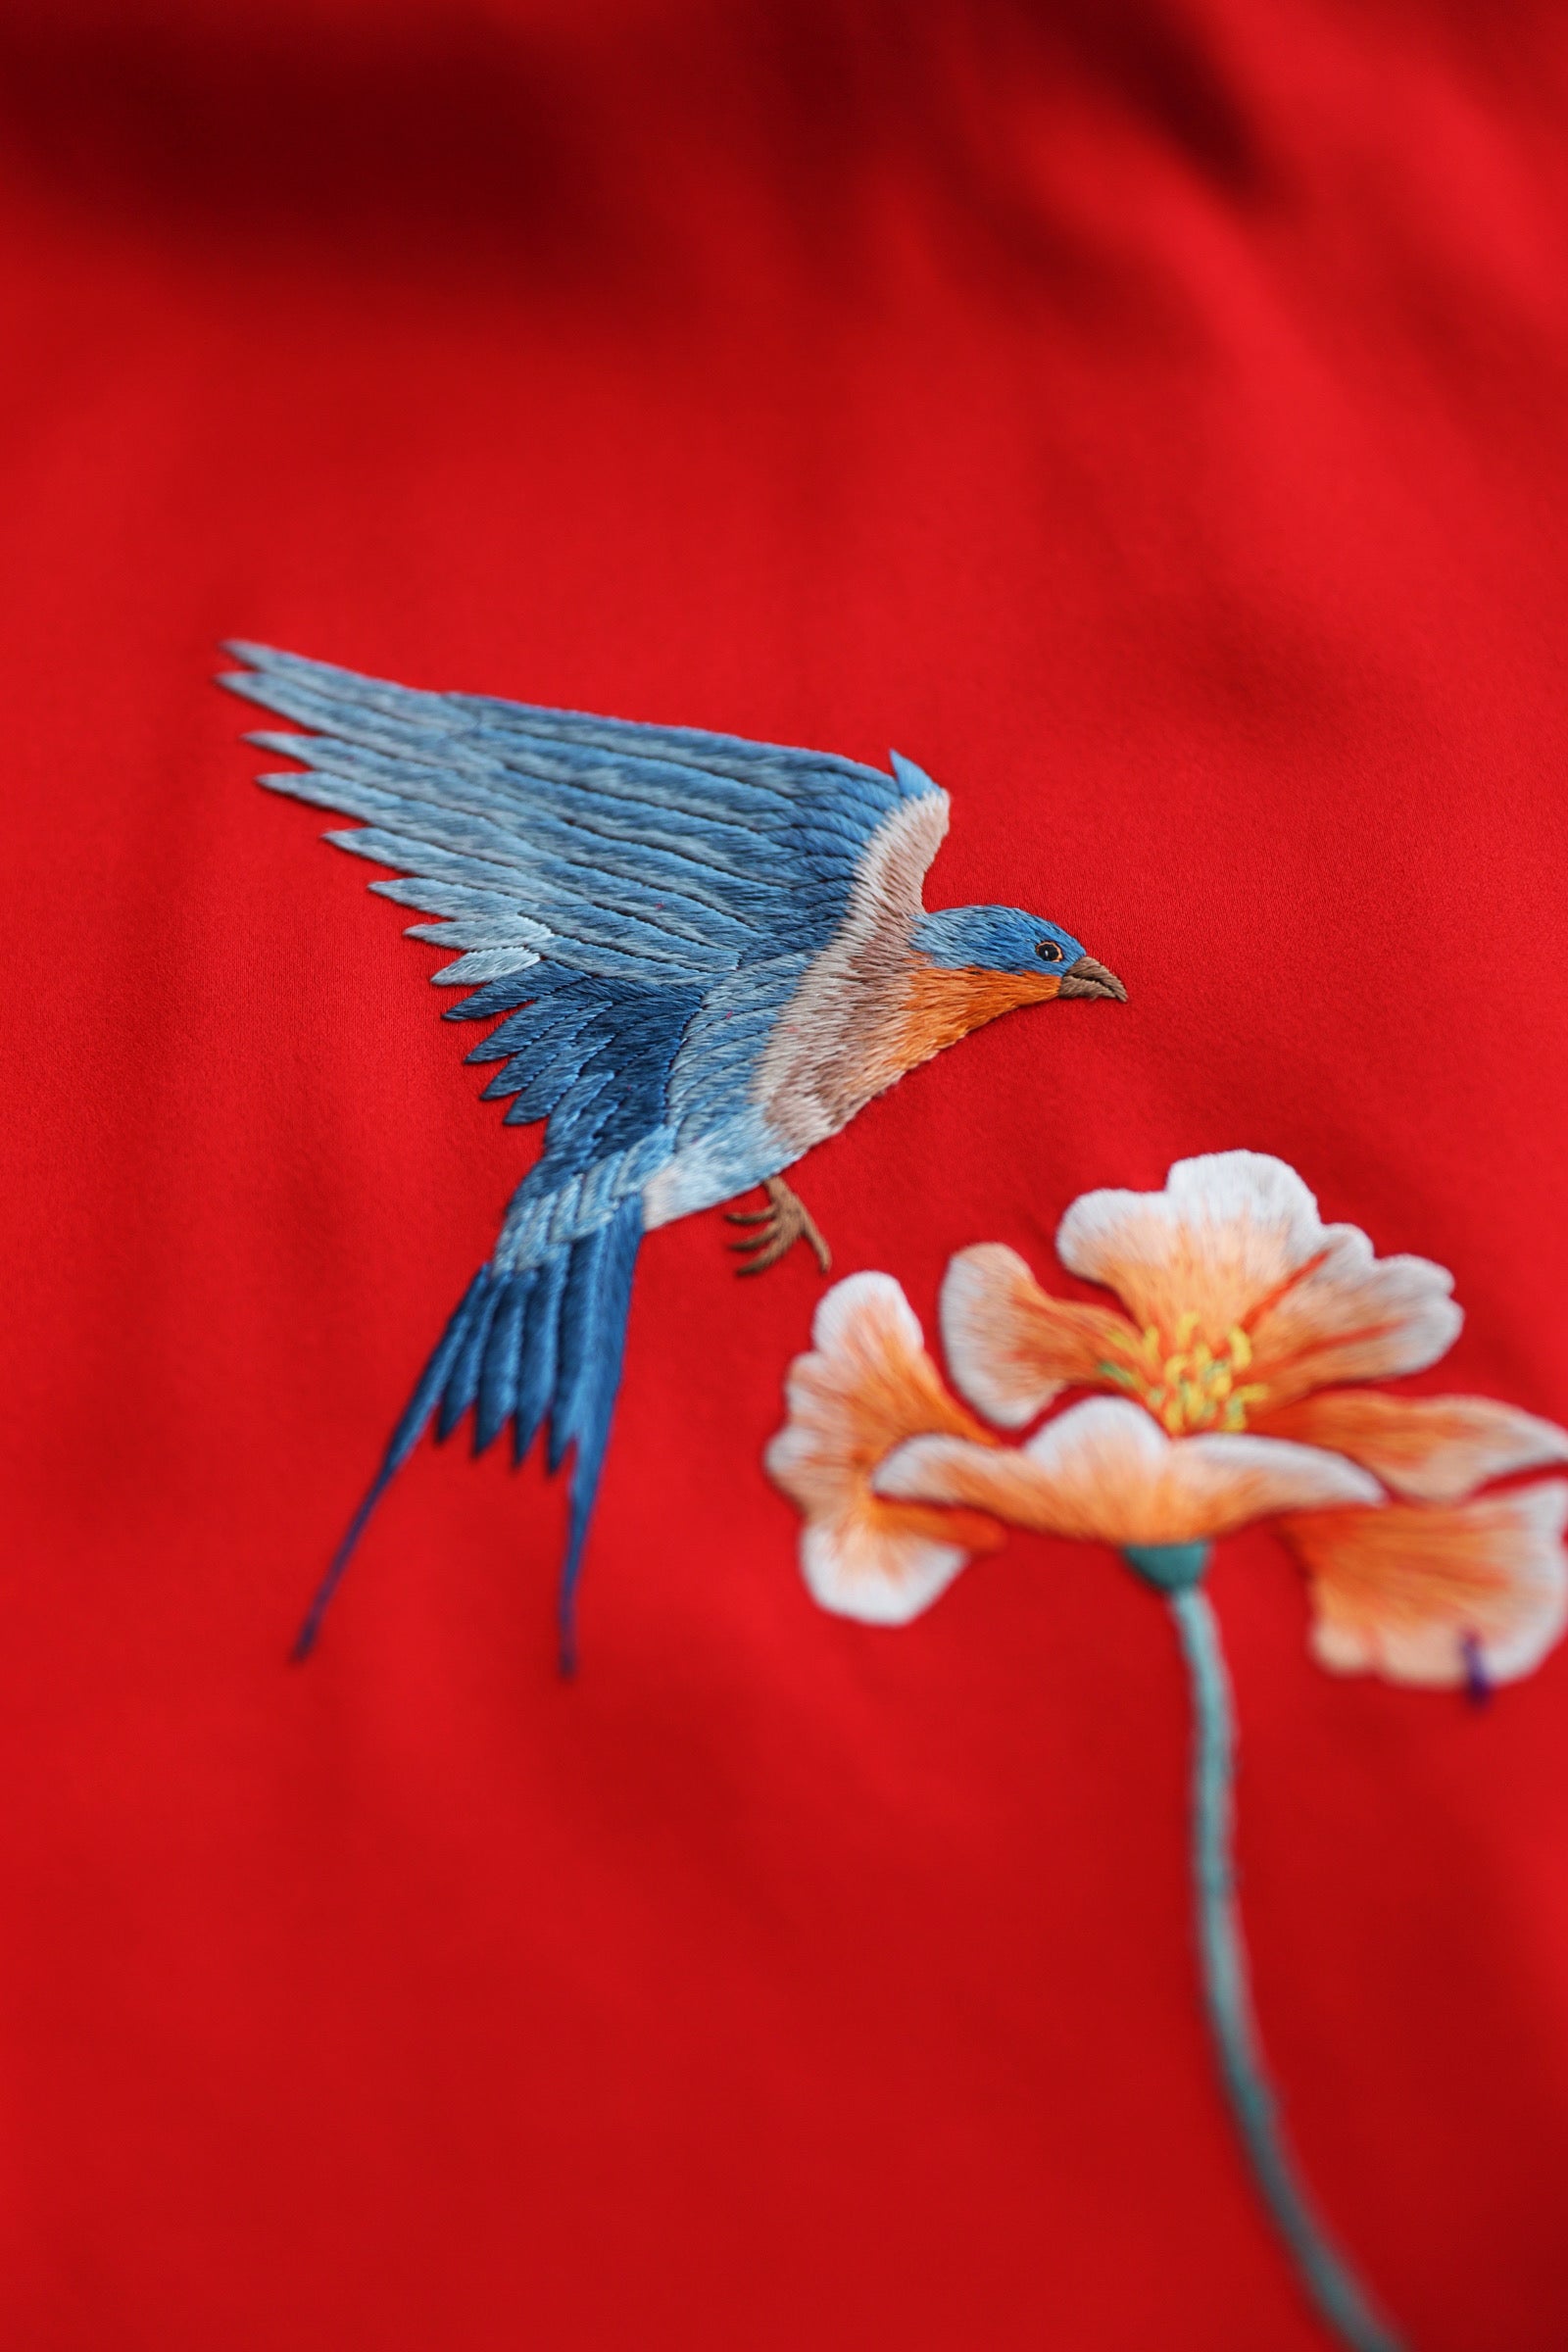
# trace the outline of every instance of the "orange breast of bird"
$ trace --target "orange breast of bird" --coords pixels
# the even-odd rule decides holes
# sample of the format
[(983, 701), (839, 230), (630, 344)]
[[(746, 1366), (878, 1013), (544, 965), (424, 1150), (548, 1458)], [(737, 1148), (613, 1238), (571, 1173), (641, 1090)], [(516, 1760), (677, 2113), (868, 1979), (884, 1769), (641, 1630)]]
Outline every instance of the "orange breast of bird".
[(901, 1010), (892, 1044), (901, 1069), (911, 1068), (967, 1035), (970, 1031), (1018, 1006), (1048, 1001), (1058, 994), (1061, 974), (1048, 971), (1010, 973), (976, 967), (950, 969), (923, 962), (915, 964), (905, 981)]

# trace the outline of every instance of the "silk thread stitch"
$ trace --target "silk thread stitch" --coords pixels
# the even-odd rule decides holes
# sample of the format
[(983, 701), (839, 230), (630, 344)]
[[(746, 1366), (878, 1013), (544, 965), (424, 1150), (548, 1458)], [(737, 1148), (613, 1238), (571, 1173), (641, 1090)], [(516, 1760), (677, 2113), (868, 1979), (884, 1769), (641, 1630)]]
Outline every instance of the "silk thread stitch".
[(948, 826), (948, 796), (897, 752), (887, 772), (831, 755), (465, 695), (419, 692), (241, 641), (223, 686), (308, 732), (257, 732), (249, 741), (301, 763), (261, 783), (357, 822), (324, 838), (393, 872), (368, 887), (424, 917), (409, 935), (455, 953), (435, 984), (473, 990), (446, 1017), (498, 1022), (467, 1059), (502, 1064), (482, 1090), (513, 1125), (546, 1121), (545, 1152), (516, 1189), (495, 1248), (434, 1349), (302, 1627), (293, 1655), (306, 1656), (371, 1511), (432, 1419), (442, 1441), (472, 1411), (477, 1452), (511, 1421), (518, 1461), (545, 1426), (550, 1470), (573, 1456), (559, 1625), (564, 1669), (575, 1660), (574, 1600), (617, 1394), (637, 1251), (647, 1231), (764, 1185), (768, 1196), (746, 1270), (762, 1270), (799, 1236), (827, 1249), (781, 1173), (915, 1064), (1006, 1009), (1058, 995), (1125, 999), (1122, 984), (1056, 924), (1008, 906), (925, 911), (922, 881)]

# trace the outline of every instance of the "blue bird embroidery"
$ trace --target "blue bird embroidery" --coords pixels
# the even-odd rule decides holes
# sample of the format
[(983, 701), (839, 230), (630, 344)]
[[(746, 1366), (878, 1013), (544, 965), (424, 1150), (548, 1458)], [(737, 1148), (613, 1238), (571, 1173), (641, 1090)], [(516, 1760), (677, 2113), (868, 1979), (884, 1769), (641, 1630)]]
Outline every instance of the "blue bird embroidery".
[(545, 1422), (550, 1472), (575, 1449), (559, 1606), (563, 1669), (574, 1663), (574, 1596), (618, 1388), (635, 1260), (645, 1232), (763, 1186), (769, 1206), (735, 1218), (760, 1228), (741, 1248), (757, 1272), (805, 1237), (826, 1271), (827, 1247), (780, 1173), (908, 1069), (1002, 1011), (1056, 997), (1126, 997), (1120, 982), (1057, 925), (1008, 906), (924, 911), (921, 883), (948, 827), (948, 795), (896, 752), (888, 773), (829, 755), (466, 695), (414, 691), (249, 643), (226, 649), (247, 665), (220, 683), (311, 732), (254, 733), (248, 741), (305, 763), (302, 771), (262, 776), (267, 787), (361, 821), (324, 838), (397, 873), (368, 887), (429, 917), (409, 934), (460, 953), (433, 980), (472, 990), (446, 1018), (500, 1021), (466, 1057), (503, 1065), (483, 1090), (514, 1124), (547, 1120), (545, 1150), (511, 1200), (492, 1258), (478, 1271), (431, 1356), (306, 1618), (293, 1654), (306, 1656), (369, 1513), (434, 1415), (441, 1440), (472, 1409), (477, 1453), (510, 1422), (518, 1462)]

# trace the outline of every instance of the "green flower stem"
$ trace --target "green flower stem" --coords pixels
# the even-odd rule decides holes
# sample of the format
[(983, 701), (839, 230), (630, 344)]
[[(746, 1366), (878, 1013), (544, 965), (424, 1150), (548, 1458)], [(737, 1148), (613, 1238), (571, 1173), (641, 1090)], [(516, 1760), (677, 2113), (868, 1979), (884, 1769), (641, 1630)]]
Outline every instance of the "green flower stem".
[(1252, 2012), (1247, 1957), (1231, 1858), (1235, 1748), (1234, 1712), (1217, 1622), (1206, 1596), (1194, 1581), (1166, 1591), (1189, 1671), (1195, 1720), (1192, 1860), (1204, 1998), (1229, 2101), (1258, 2186), (1313, 2303), (1335, 2335), (1354, 2352), (1400, 2352), (1398, 2340), (1379, 2318), (1313, 2208), (1281, 2129)]

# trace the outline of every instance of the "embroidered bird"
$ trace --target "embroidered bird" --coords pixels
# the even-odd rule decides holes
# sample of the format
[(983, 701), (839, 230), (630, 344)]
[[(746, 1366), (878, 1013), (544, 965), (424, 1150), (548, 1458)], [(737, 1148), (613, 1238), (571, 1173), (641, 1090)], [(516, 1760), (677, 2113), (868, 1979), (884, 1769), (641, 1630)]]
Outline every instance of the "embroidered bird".
[(549, 1470), (574, 1450), (559, 1608), (563, 1669), (574, 1662), (574, 1597), (618, 1389), (635, 1261), (645, 1233), (761, 1186), (767, 1207), (731, 1214), (757, 1230), (736, 1246), (758, 1273), (804, 1238), (827, 1271), (827, 1246), (781, 1173), (906, 1071), (1007, 1009), (1059, 997), (1126, 999), (1121, 983), (1056, 924), (1008, 906), (924, 910), (921, 884), (949, 824), (948, 795), (897, 752), (887, 772), (829, 755), (466, 695), (419, 692), (243, 642), (226, 649), (247, 665), (220, 682), (310, 732), (255, 733), (248, 740), (304, 767), (259, 778), (269, 788), (361, 821), (324, 838), (396, 873), (369, 888), (427, 916), (409, 935), (459, 953), (432, 979), (470, 991), (445, 1018), (498, 1021), (466, 1059), (502, 1065), (483, 1090), (513, 1123), (547, 1121), (543, 1152), (518, 1185), (496, 1242), (437, 1344), (304, 1623), (293, 1654), (305, 1657), (372, 1508), (432, 1419), (443, 1441), (472, 1408), (475, 1453), (510, 1424), (517, 1462), (546, 1424)]

